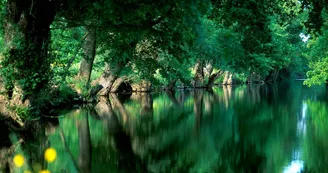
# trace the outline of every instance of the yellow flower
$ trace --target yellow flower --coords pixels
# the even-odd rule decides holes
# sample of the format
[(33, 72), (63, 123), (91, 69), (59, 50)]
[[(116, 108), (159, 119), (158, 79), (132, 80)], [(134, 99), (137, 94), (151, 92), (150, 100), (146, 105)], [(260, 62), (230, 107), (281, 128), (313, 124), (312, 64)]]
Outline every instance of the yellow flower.
[(27, 170), (25, 170), (24, 173), (31, 173), (31, 171)]
[(23, 156), (19, 154), (18, 154), (14, 156), (13, 161), (15, 165), (15, 166), (20, 167), (24, 164), (25, 161)]
[(46, 161), (51, 162), (53, 162), (56, 158), (57, 154), (55, 149), (53, 148), (50, 148), (46, 149), (46, 150), (44, 154), (44, 157)]
[(48, 170), (42, 170), (38, 173), (52, 173)]

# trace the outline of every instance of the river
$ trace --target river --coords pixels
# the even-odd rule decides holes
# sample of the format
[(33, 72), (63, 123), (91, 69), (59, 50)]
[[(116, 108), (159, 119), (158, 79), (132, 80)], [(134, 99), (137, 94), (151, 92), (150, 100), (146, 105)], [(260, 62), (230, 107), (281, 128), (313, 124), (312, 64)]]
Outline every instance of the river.
[[(3, 172), (16, 172), (48, 170), (52, 173), (77, 172), (112, 173), (129, 173), (133, 172), (154, 173), (171, 172), (210, 173), (214, 172), (231, 173), (321, 173), (328, 172), (328, 89), (324, 86), (318, 86), (310, 88), (303, 86), (301, 81), (293, 81), (267, 85), (246, 85), (213, 87), (213, 90), (193, 90), (177, 91), (173, 93), (165, 92), (143, 93), (128, 95), (110, 95), (109, 99), (102, 98), (98, 104), (82, 106), (72, 110), (60, 110), (58, 118), (43, 118), (37, 121), (28, 131), (11, 133), (4, 129), (2, 136), (11, 142), (1, 142), (0, 157), (0, 167)], [(47, 148), (53, 148), (56, 152), (55, 159), (52, 163), (44, 159), (44, 153)], [(24, 157), (25, 161), (21, 168), (11, 162), (16, 154)]]

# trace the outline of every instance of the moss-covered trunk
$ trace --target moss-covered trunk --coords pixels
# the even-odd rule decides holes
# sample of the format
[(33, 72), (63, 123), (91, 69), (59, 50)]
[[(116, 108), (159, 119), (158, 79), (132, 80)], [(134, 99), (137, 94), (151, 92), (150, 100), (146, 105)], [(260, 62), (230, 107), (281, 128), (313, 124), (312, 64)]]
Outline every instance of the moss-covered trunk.
[(279, 70), (278, 69), (274, 69), (272, 70), (271, 70), (269, 74), (265, 79), (266, 82), (274, 82), (278, 80)]
[(208, 82), (207, 85), (208, 88), (213, 86), (214, 82), (224, 73), (222, 72), (224, 71), (220, 70), (216, 72), (215, 72), (209, 76)]
[(151, 92), (153, 90), (152, 85), (153, 84), (149, 81), (145, 80), (142, 80), (137, 83), (135, 83), (131, 84), (132, 90), (132, 91), (137, 92)]
[(117, 78), (111, 88), (111, 92), (115, 92), (114, 93), (118, 92), (118, 90), (120, 86), (125, 80), (125, 76)]
[(172, 81), (167, 84), (165, 88), (166, 91), (173, 91), (177, 81), (177, 79), (176, 79)]
[(222, 83), (224, 85), (232, 85), (234, 82), (233, 78), (233, 74), (231, 72), (227, 71), (225, 73), (224, 79)]
[(85, 27), (87, 34), (83, 47), (84, 51), (84, 54), (80, 64), (79, 76), (82, 80), (86, 82), (85, 85), (86, 88), (89, 88), (90, 83), (90, 79), (92, 71), (94, 59), (95, 59), (96, 51), (96, 33), (95, 29), (87, 27)]
[(264, 81), (261, 75), (257, 74), (254, 72), (252, 73), (250, 73), (248, 77), (247, 82), (248, 84), (255, 83), (264, 83)]
[(192, 84), (194, 88), (203, 87), (204, 87), (204, 62), (199, 60), (198, 60), (196, 64), (194, 70), (195, 68), (195, 74), (193, 84)]
[(102, 88), (98, 93), (98, 95), (107, 96), (108, 96), (112, 89), (115, 81), (118, 77), (122, 70), (125, 64), (122, 62), (118, 62), (115, 66), (109, 65), (111, 64), (106, 63), (104, 72), (103, 73), (99, 79), (97, 81), (98, 84), (102, 86)]
[(50, 25), (54, 19), (55, 13), (55, 5), (53, 1), (37, 0), (30, 1), (28, 0), (8, 0), (6, 7), (7, 11), (4, 22), (5, 40), (5, 44), (6, 52), (4, 57), (1, 62), (2, 69), (1, 70), (4, 83), (10, 102), (16, 105), (18, 104), (28, 106), (33, 105), (39, 95), (47, 86), (50, 75), (50, 59), (48, 56), (48, 48), (50, 40)]

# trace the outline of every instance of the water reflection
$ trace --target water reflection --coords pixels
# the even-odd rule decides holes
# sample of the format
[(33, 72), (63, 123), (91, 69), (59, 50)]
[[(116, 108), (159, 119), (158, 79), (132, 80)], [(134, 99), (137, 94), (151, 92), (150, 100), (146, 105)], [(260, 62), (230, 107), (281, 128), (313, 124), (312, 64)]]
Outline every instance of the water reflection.
[[(0, 161), (0, 168), (5, 172), (12, 172), (19, 171), (12, 164), (10, 160), (14, 154), (22, 152), (28, 159), (27, 165), (35, 171), (46, 168), (54, 172), (142, 172), (184, 172), (207, 173), (216, 172), (247, 173), (266, 172), (270, 173), (315, 172), (327, 172), (326, 168), (328, 151), (328, 143), (326, 136), (328, 129), (328, 107), (327, 92), (324, 87), (310, 88), (305, 87), (298, 83), (283, 83), (279, 85), (225, 86), (214, 88), (210, 90), (198, 90), (152, 93), (135, 93), (130, 96), (112, 94), (107, 98), (101, 98), (97, 105), (86, 106), (70, 111), (58, 119), (37, 121), (32, 129), (19, 133), (15, 133), (16, 140), (11, 139), (15, 145), (20, 138), (25, 142), (17, 145), (19, 149), (11, 151), (11, 145), (4, 145), (0, 150), (0, 157), (5, 159)], [(58, 159), (53, 163), (44, 163), (42, 152), (49, 146), (54, 147), (58, 153)]]
[(91, 159), (92, 153), (91, 140), (89, 126), (89, 118), (90, 110), (84, 110), (82, 109), (80, 118), (76, 120), (76, 125), (78, 133), (79, 145), (78, 165), (79, 171), (83, 173), (90, 173), (91, 171)]
[(303, 169), (304, 164), (303, 161), (298, 160), (296, 161), (292, 161), (290, 165), (288, 167), (287, 166), (283, 172), (284, 173), (300, 173)]
[(306, 115), (308, 106), (307, 105), (305, 102), (303, 102), (302, 107), (301, 115), (300, 115), (297, 126), (298, 134), (300, 136), (301, 136), (305, 135), (306, 131)]

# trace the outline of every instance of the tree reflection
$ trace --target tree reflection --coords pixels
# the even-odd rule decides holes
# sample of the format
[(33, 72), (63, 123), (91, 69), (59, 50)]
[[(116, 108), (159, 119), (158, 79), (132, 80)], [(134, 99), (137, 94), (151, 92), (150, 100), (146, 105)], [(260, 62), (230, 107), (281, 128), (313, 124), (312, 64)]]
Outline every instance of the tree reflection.
[(223, 99), (226, 107), (227, 109), (229, 105), (232, 92), (232, 86), (230, 85), (223, 85), (222, 87), (224, 95), (223, 94)]
[(198, 133), (200, 128), (202, 116), (203, 116), (203, 99), (204, 93), (203, 95), (203, 90), (194, 90), (192, 93), (194, 102), (194, 106), (193, 106), (195, 118), (195, 131), (197, 135)]
[(308, 114), (310, 119), (307, 122), (307, 129), (305, 137), (303, 146), (304, 148), (304, 152), (303, 157), (309, 170), (311, 170), (314, 172), (327, 172), (327, 167), (328, 161), (327, 159), (328, 151), (325, 149), (328, 148), (328, 140), (327, 142), (326, 137), (328, 130), (328, 106), (327, 102), (307, 100), (306, 103), (308, 106)]
[(173, 104), (177, 105), (181, 105), (181, 104), (175, 96), (175, 91), (173, 90), (166, 90), (165, 92), (170, 99)]
[(78, 164), (80, 172), (85, 173), (90, 173), (91, 171), (91, 156), (92, 150), (90, 133), (89, 126), (89, 118), (90, 110), (86, 109), (87, 108), (82, 108), (81, 111), (81, 115), (80, 119), (76, 121), (78, 132), (79, 145), (79, 149)]
[(237, 173), (241, 172), (248, 173), (260, 173), (264, 171), (265, 156), (261, 153), (257, 151), (255, 144), (249, 143), (243, 139), (242, 139), (237, 142), (233, 139), (229, 139), (226, 143), (222, 148), (221, 150), (220, 159), (218, 163), (218, 172), (232, 172), (230, 171)]
[[(138, 163), (139, 159), (135, 157), (135, 155), (132, 149), (132, 144), (130, 131), (124, 131), (124, 130), (112, 106), (112, 103), (107, 99), (103, 99), (97, 104), (96, 109), (97, 112), (101, 117), (105, 117), (103, 119), (107, 131), (111, 137), (111, 145), (115, 152), (117, 152), (119, 155), (116, 161), (115, 161), (119, 169), (127, 171), (132, 171), (140, 169), (142, 164)], [(116, 107), (119, 111), (120, 115), (124, 116), (122, 119), (125, 126), (128, 121), (130, 115), (126, 111), (123, 105), (117, 97), (116, 95), (112, 94), (110, 97), (111, 101), (116, 105)]]
[(144, 93), (133, 93), (131, 97), (131, 99), (136, 100), (140, 103), (141, 106), (140, 113), (141, 116), (152, 116), (153, 114), (153, 101), (152, 94), (147, 92), (142, 92)]
[[(316, 172), (326, 172), (327, 159), (326, 159), (328, 144), (325, 139), (328, 129), (328, 107), (327, 92), (325, 88), (310, 89), (297, 84), (291, 85), (276, 85), (226, 86), (207, 91), (203, 90), (196, 90), (172, 93), (168, 92), (134, 94), (129, 98), (125, 98), (123, 102), (120, 95), (110, 94), (109, 98), (101, 98), (99, 103), (94, 107), (83, 107), (73, 111), (52, 123), (43, 123), (37, 124), (29, 131), (24, 131), (22, 137), (26, 143), (21, 146), (30, 157), (28, 163), (33, 164), (40, 162), (42, 168), (48, 168), (56, 172), (109, 172), (193, 172), (197, 173), (226, 172), (236, 173), (261, 172), (282, 172), (292, 167), (297, 163), (302, 164), (303, 173)], [(47, 164), (41, 162), (43, 150), (50, 146), (56, 148), (58, 152), (58, 162)], [(11, 168), (9, 162), (0, 160), (0, 168), (4, 172)]]

